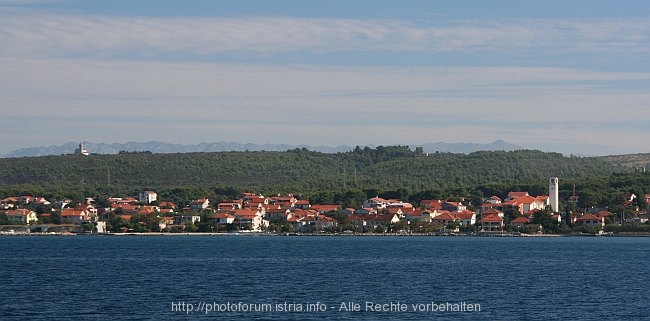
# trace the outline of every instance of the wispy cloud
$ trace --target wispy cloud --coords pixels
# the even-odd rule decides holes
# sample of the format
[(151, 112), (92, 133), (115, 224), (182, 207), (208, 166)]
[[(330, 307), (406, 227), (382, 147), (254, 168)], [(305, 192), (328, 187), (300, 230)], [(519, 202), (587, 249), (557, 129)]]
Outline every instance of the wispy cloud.
[[(485, 142), (500, 138), (525, 146), (569, 141), (581, 144), (616, 146), (633, 150), (639, 143), (625, 137), (649, 140), (645, 116), (650, 108), (650, 74), (643, 65), (640, 72), (625, 72), (604, 66), (600, 71), (581, 69), (561, 62), (548, 64), (473, 64), (479, 67), (434, 67), (447, 64), (396, 64), (389, 66), (351, 63), (338, 65), (262, 63), (264, 56), (317, 55), (356, 53), (389, 55), (443, 53), (479, 55), (487, 54), (565, 58), (570, 54), (587, 59), (619, 59), (630, 55), (645, 56), (650, 50), (650, 18), (500, 20), (462, 21), (439, 23), (396, 20), (322, 19), (283, 17), (149, 17), (88, 15), (6, 8), (0, 10), (0, 109), (4, 116), (3, 135), (14, 140), (41, 137), (55, 144), (70, 140), (121, 141), (155, 139), (183, 143), (224, 140), (319, 144), (399, 144), (435, 141), (462, 141)], [(232, 63), (219, 55), (253, 57), (252, 63)]]
[[(93, 117), (103, 117), (134, 113), (177, 118), (206, 119), (237, 121), (269, 121), (252, 115), (273, 114), (271, 118), (295, 121), (334, 123), (346, 119), (353, 123), (398, 124), (411, 123), (418, 126), (451, 123), (498, 124), (509, 122), (511, 126), (571, 122), (628, 122), (636, 120), (649, 106), (650, 94), (647, 90), (650, 73), (595, 72), (562, 68), (536, 68), (514, 67), (503, 68), (367, 67), (345, 67), (290, 65), (235, 65), (211, 63), (191, 63), (72, 60), (34, 60), (0, 59), (0, 94), (5, 100), (3, 105), (15, 115), (56, 115), (56, 110), (65, 110), (66, 114), (81, 115), (91, 108)], [(647, 84), (636, 88), (619, 89), (616, 85), (620, 81)]]
[(0, 54), (7, 56), (36, 56), (51, 55), (62, 56), (85, 55), (96, 57), (130, 56), (149, 57), (178, 53), (199, 56), (206, 56), (224, 53), (235, 53), (245, 55), (261, 55), (302, 51), (319, 53), (328, 52), (382, 51), (397, 52), (411, 51), (422, 52), (476, 51), (483, 52), (542, 51), (550, 53), (594, 51), (607, 52), (639, 52), (646, 53), (650, 51), (650, 19), (635, 18), (574, 20), (521, 20), (472, 22), (459, 21), (450, 25), (422, 24), (396, 20), (314, 19), (283, 17), (253, 17), (231, 18), (207, 17), (181, 17), (161, 18), (62, 14), (57, 12), (22, 11), (17, 16), (15, 10), (4, 10), (0, 15), (0, 40), (3, 44)]

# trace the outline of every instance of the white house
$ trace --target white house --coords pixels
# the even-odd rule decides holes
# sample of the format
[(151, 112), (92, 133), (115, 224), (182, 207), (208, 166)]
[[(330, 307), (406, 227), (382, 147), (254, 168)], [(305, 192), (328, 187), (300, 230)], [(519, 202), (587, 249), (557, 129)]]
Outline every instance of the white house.
[(439, 215), (432, 219), (433, 224), (434, 223), (438, 223), (444, 226), (446, 226), (457, 221), (456, 213), (445, 211), (447, 212), (443, 212)]
[(0, 209), (6, 210), (11, 209), (15, 207), (15, 204), (19, 202), (19, 199), (14, 197), (15, 198), (10, 198), (12, 197), (8, 198), (7, 198), (0, 200)]
[(60, 211), (61, 221), (70, 221), (77, 224), (89, 222), (93, 221), (93, 215), (85, 210), (71, 209), (67, 208)]
[(367, 225), (373, 227), (373, 228), (379, 226), (387, 226), (391, 224), (394, 224), (400, 221), (399, 216), (396, 214), (380, 214), (378, 215), (367, 215), (366, 218)]
[(278, 208), (267, 208), (265, 211), (265, 218), (266, 218), (271, 221), (285, 221), (289, 218), (293, 216), (292, 212), (287, 208), (280, 209)]
[(151, 203), (157, 200), (157, 193), (156, 193), (152, 191), (144, 191), (139, 193), (139, 200), (140, 202)]
[(32, 222), (37, 222), (38, 220), (36, 213), (33, 211), (25, 209), (18, 209), (14, 210), (10, 210), (6, 212), (9, 222), (13, 224), (29, 224)]
[(233, 210), (242, 209), (242, 203), (240, 202), (222, 202), (217, 205), (217, 210), (222, 211), (228, 211)]
[(604, 224), (604, 219), (601, 217), (596, 216), (592, 214), (586, 214), (576, 219), (576, 224), (583, 226), (588, 226), (597, 227), (601, 229), (604, 227), (605, 223)]
[(310, 223), (316, 230), (323, 230), (329, 228), (335, 227), (337, 224), (336, 220), (333, 219), (324, 215), (318, 215), (314, 217), (313, 218)]
[(442, 203), (442, 209), (451, 212), (461, 212), (466, 210), (467, 208), (466, 206), (459, 202), (447, 202), (449, 201)]
[(465, 210), (461, 212), (456, 214), (456, 216), (461, 226), (466, 227), (473, 226), (476, 222), (476, 213), (472, 211), (468, 210)]
[(176, 224), (185, 223), (190, 223), (194, 224), (201, 221), (201, 217), (197, 215), (181, 215), (183, 216), (179, 216), (175, 217), (175, 222)]
[(364, 208), (368, 208), (381, 209), (385, 208), (388, 204), (387, 200), (384, 199), (379, 197), (376, 197), (365, 200), (362, 207)]
[(433, 219), (441, 214), (441, 212), (437, 210), (426, 210), (428, 211), (423, 211), (421, 217), (420, 221), (422, 222), (431, 223)]
[(202, 198), (200, 199), (191, 201), (190, 208), (196, 210), (200, 210), (208, 208), (210, 203), (208, 198)]
[(504, 222), (503, 218), (495, 214), (490, 214), (480, 220), (481, 228), (484, 231), (502, 231), (504, 226)]
[(235, 218), (235, 216), (227, 213), (219, 213), (214, 216), (214, 218), (216, 223), (219, 224), (231, 224), (234, 222)]
[(234, 222), (236, 224), (238, 223), (247, 227), (250, 227), (250, 231), (261, 231), (263, 227), (269, 227), (269, 221), (262, 218), (262, 216), (252, 214), (254, 215), (249, 215), (237, 216)]

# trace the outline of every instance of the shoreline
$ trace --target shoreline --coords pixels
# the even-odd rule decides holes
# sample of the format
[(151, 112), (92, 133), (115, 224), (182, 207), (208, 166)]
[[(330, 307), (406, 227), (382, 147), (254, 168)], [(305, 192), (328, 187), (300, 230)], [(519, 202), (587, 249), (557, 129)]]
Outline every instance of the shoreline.
[(602, 234), (598, 235), (594, 234), (527, 234), (508, 232), (482, 232), (467, 234), (447, 234), (425, 233), (402, 234), (394, 233), (383, 233), (379, 234), (371, 233), (303, 233), (273, 233), (251, 232), (224, 232), (190, 233), (178, 233), (158, 232), (136, 233), (131, 232), (123, 233), (118, 232), (114, 233), (82, 233), (60, 232), (33, 233), (21, 232), (10, 232), (0, 232), (0, 237), (5, 236), (110, 236), (218, 236), (222, 237), (231, 236), (250, 236), (254, 237), (267, 236), (292, 237), (311, 236), (346, 237), (650, 237), (650, 233), (616, 234)]

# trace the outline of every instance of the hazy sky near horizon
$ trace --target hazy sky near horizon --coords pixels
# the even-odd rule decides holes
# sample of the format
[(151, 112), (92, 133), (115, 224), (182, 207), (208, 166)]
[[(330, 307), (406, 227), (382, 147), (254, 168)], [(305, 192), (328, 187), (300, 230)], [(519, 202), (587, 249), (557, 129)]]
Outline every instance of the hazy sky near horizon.
[(336, 0), (326, 1), (235, 1), (123, 0), (99, 1), (55, 0), (0, 0), (0, 111), (2, 115), (0, 154), (24, 147), (59, 145), (69, 141), (117, 143), (154, 140), (187, 144), (222, 141), (320, 145), (401, 145), (443, 141), (485, 143), (500, 139), (532, 149), (594, 155), (650, 152), (650, 69), (650, 2), (646, 1), (433, 1)]

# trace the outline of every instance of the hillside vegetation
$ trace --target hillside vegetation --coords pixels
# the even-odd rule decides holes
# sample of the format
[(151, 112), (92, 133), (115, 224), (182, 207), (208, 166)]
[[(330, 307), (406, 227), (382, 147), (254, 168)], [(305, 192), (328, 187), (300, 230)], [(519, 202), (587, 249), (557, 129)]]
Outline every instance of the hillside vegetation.
[[(590, 157), (566, 157), (561, 154), (527, 150), (503, 152), (477, 152), (469, 154), (436, 153), (426, 156), (412, 151), (406, 146), (379, 147), (375, 148), (357, 148), (351, 152), (328, 154), (299, 149), (283, 152), (233, 152), (154, 154), (147, 152), (125, 152), (115, 155), (71, 155), (0, 159), (0, 194), (4, 197), (9, 195), (26, 194), (55, 198), (68, 197), (132, 195), (144, 189), (152, 189), (168, 199), (179, 201), (198, 196), (227, 197), (242, 191), (253, 191), (267, 194), (288, 193), (299, 193), (323, 202), (339, 202), (362, 199), (370, 194), (414, 200), (430, 197), (500, 195), (514, 189), (526, 190), (534, 194), (546, 194), (548, 176), (561, 177), (561, 192), (567, 197), (575, 183), (581, 191), (597, 194), (610, 189), (631, 189), (642, 193), (647, 183), (627, 178), (632, 169), (613, 165), (604, 158)], [(587, 186), (597, 186), (594, 191), (588, 190)], [(630, 182), (615, 183), (621, 180)]]
[(642, 170), (643, 166), (648, 170), (650, 170), (650, 154), (646, 153), (641, 153), (637, 154), (613, 155), (600, 157), (605, 161), (615, 166), (625, 167), (637, 170)]

